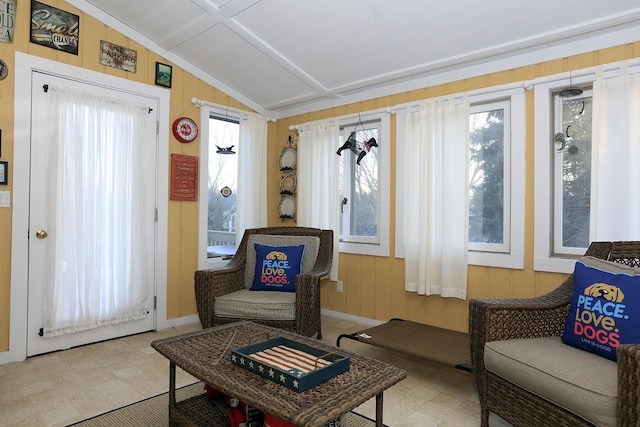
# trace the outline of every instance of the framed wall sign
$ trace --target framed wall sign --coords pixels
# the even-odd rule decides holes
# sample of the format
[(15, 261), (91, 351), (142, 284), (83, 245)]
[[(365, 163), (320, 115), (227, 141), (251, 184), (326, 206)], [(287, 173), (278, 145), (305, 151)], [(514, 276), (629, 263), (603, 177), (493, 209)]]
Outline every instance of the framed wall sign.
[(0, 185), (7, 185), (8, 183), (8, 162), (6, 161), (0, 161)]
[(178, 154), (171, 154), (171, 182), (170, 199), (178, 201), (197, 201), (198, 183), (198, 157)]
[(100, 64), (134, 73), (137, 71), (137, 51), (102, 40), (100, 42), (100, 53), (99, 62)]
[(30, 41), (53, 49), (78, 55), (79, 35), (79, 16), (45, 4), (32, 0), (31, 3), (31, 20)]
[(172, 80), (172, 66), (158, 62), (156, 62), (155, 79), (155, 84), (164, 87), (171, 88)]
[(8, 43), (12, 43), (13, 39), (14, 32), (16, 20), (16, 0), (2, 0), (0, 3), (0, 42)]

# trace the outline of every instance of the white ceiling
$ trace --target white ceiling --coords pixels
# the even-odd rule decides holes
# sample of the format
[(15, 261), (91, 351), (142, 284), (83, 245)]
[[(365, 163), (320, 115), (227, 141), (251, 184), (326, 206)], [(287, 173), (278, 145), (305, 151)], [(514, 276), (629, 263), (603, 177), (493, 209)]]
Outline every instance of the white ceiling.
[(640, 40), (640, 0), (539, 0), (526, 2), (518, 0), (452, 0), (448, 1), (422, 0), (66, 0), (71, 4), (102, 21), (259, 112), (279, 118), (473, 76)]

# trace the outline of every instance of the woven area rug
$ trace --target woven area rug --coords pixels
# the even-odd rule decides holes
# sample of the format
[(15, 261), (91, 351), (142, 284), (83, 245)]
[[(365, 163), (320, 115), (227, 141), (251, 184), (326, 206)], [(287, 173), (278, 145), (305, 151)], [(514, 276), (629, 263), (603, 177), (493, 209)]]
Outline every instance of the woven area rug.
[[(71, 425), (77, 427), (165, 427), (169, 425), (168, 418), (168, 392), (97, 416)], [(203, 386), (201, 382), (175, 390), (177, 401), (185, 400), (203, 394)], [(345, 425), (349, 427), (371, 427), (375, 425), (375, 421), (355, 413), (351, 412), (346, 415)], [(229, 422), (222, 412), (218, 412), (218, 417), (207, 424), (212, 427), (230, 427)]]
[(400, 319), (391, 319), (389, 322), (350, 334), (343, 334), (338, 337), (338, 347), (342, 338), (347, 338), (383, 348), (407, 354), (467, 371), (471, 371), (471, 360), (468, 334)]

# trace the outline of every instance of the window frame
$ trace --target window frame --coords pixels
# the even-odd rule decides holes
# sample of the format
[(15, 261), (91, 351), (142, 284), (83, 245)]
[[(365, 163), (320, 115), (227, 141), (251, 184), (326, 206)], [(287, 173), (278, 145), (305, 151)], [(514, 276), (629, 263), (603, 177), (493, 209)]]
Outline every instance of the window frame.
[[(377, 256), (389, 256), (390, 212), (390, 177), (391, 133), (390, 114), (385, 112), (364, 115), (356, 117), (342, 119), (338, 122), (339, 128), (347, 128), (355, 127), (359, 120), (366, 123), (379, 120), (378, 137), (379, 146), (374, 148), (378, 153), (379, 180), (378, 185), (378, 239), (374, 242), (370, 239), (358, 239), (361, 241), (343, 241), (341, 233), (339, 237), (339, 252)], [(338, 202), (338, 209), (343, 206)], [(345, 181), (343, 185), (348, 185)]]
[(212, 116), (216, 116), (240, 122), (242, 119), (241, 113), (223, 107), (209, 106), (200, 106), (200, 150), (198, 188), (198, 255), (198, 269), (208, 269), (221, 267), (229, 262), (221, 257), (207, 258), (208, 234), (208, 179), (209, 149), (209, 129), (210, 131), (209, 121)]
[(555, 122), (553, 114), (554, 93), (570, 85), (590, 85), (595, 81), (595, 74), (591, 73), (586, 75), (560, 78), (555, 78), (535, 85), (534, 92), (534, 117), (538, 118), (535, 122), (534, 174), (535, 180), (534, 197), (535, 201), (534, 214), (534, 227), (536, 231), (534, 235), (534, 271), (565, 273), (573, 272), (575, 261), (583, 254), (556, 254), (554, 250), (554, 206), (553, 202), (554, 192), (554, 153), (555, 145), (553, 141)]
[[(468, 264), (503, 268), (524, 269), (524, 242), (525, 156), (526, 131), (525, 124), (525, 98), (524, 87), (497, 89), (483, 93), (469, 95), (469, 101), (471, 105), (487, 103), (510, 99), (511, 131), (510, 163), (511, 175), (510, 190), (509, 251), (502, 253), (468, 249)], [(395, 254), (396, 258), (404, 258), (404, 200), (403, 177), (397, 172), (396, 183), (396, 227)], [(405, 136), (404, 119), (408, 107), (396, 110), (396, 171), (403, 171), (404, 145)]]
[[(578, 248), (568, 247), (562, 245), (563, 231), (563, 227), (555, 224), (562, 224), (563, 220), (563, 184), (561, 180), (563, 163), (561, 156), (564, 151), (560, 152), (554, 147), (551, 158), (552, 165), (551, 167), (553, 180), (552, 181), (552, 249), (552, 253), (560, 257), (568, 257), (577, 258), (583, 255), (588, 247)], [(558, 128), (558, 124), (561, 120), (562, 101), (557, 91), (553, 91), (551, 94), (554, 112), (553, 117), (553, 130), (552, 135), (564, 131)], [(593, 97), (593, 88), (584, 89), (582, 96)]]
[(496, 110), (503, 110), (504, 114), (503, 119), (504, 123), (503, 138), (504, 147), (503, 151), (505, 160), (510, 159), (504, 162), (503, 171), (504, 198), (503, 213), (503, 243), (497, 243), (468, 242), (468, 250), (472, 252), (509, 253), (511, 244), (511, 160), (511, 99), (501, 99), (487, 102), (471, 104), (469, 111), (470, 115), (485, 112)]

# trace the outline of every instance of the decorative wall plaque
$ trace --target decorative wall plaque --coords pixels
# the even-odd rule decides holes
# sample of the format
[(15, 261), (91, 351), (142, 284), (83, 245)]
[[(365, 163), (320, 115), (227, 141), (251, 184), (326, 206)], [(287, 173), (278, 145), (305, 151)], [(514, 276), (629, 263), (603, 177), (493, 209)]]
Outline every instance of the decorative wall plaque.
[(30, 42), (77, 55), (79, 42), (79, 16), (33, 0), (31, 1), (31, 29)]
[(287, 145), (281, 152), (279, 160), (279, 164), (282, 175), (280, 183), (280, 191), (281, 199), (278, 206), (279, 215), (281, 222), (288, 220), (295, 221), (296, 205), (296, 179), (297, 157), (297, 147), (293, 145), (293, 140), (291, 136), (288, 136)]
[(197, 201), (198, 183), (198, 157), (178, 154), (171, 154), (171, 190), (170, 199), (180, 201)]
[(2, 80), (6, 78), (8, 74), (8, 67), (6, 63), (0, 59), (0, 80)]
[(137, 51), (102, 40), (100, 41), (100, 58), (99, 60), (100, 64), (134, 73), (137, 71)]
[(12, 43), (15, 25), (16, 9), (16, 0), (0, 0), (0, 42)]

